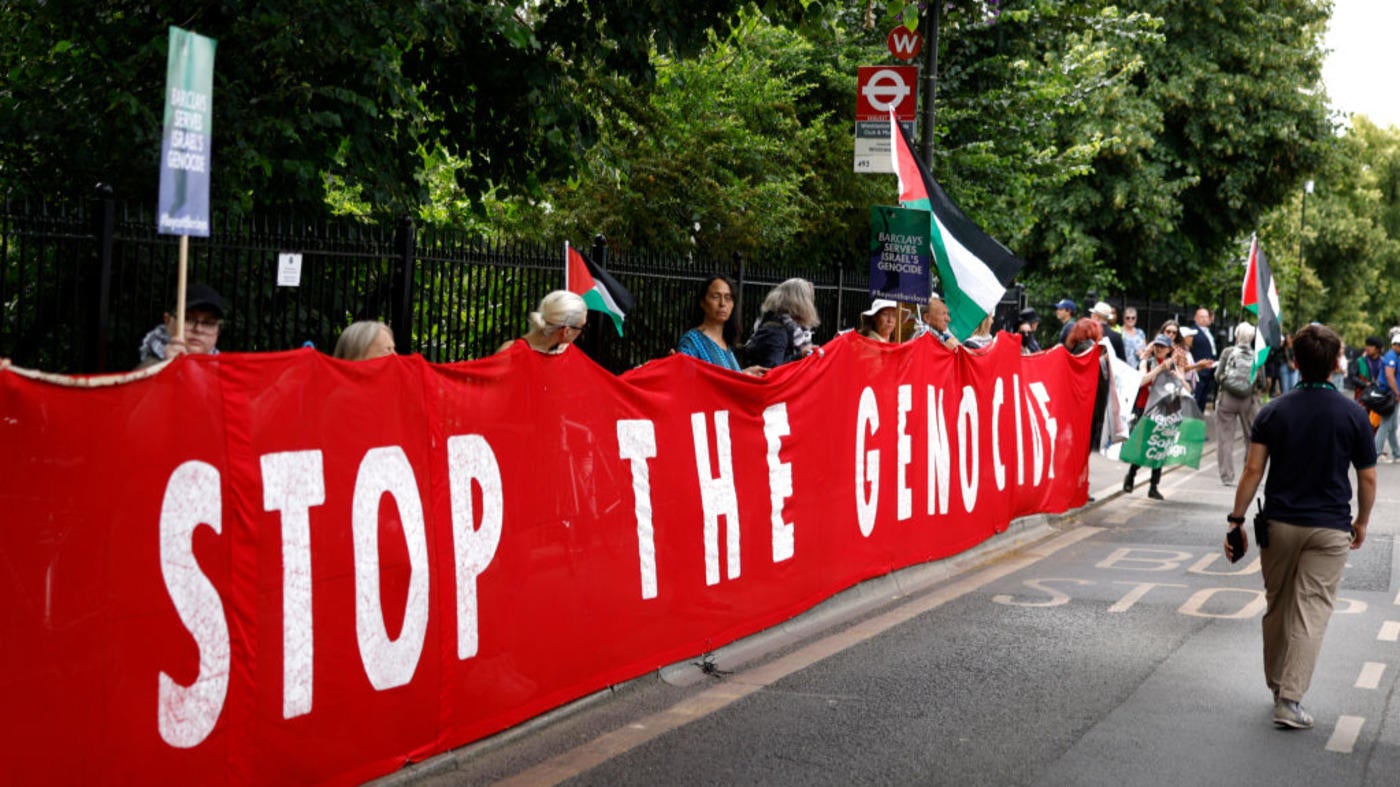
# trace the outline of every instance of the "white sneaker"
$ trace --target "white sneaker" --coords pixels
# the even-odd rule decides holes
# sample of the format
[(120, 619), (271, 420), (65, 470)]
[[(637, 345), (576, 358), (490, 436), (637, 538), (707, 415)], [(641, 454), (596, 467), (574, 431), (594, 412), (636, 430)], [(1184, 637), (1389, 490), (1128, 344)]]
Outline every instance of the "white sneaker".
[(1280, 728), (1303, 729), (1313, 728), (1314, 720), (1311, 714), (1302, 708), (1301, 704), (1295, 701), (1279, 699), (1275, 702), (1273, 717), (1274, 724)]

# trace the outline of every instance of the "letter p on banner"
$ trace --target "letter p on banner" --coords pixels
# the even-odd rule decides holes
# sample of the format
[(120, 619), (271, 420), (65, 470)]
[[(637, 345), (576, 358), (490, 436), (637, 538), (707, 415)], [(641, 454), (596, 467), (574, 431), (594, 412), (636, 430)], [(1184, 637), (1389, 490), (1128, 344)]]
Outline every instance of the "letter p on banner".
[(208, 237), (210, 233), (210, 210), (209, 191), (212, 149), (212, 80), (216, 40), (171, 26), (169, 30), (169, 44), (158, 206), (158, 233), (165, 234)]

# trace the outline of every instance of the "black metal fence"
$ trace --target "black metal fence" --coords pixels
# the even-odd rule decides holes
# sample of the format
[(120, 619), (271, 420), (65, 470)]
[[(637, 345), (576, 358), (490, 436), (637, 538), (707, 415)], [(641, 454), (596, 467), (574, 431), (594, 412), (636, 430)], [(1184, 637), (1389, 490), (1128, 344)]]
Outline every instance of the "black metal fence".
[[(483, 357), (526, 330), (526, 314), (546, 292), (563, 286), (563, 241), (547, 246), (491, 242), (449, 230), (416, 227), (407, 218), (390, 227), (353, 221), (300, 221), (290, 217), (219, 220), (211, 237), (190, 239), (189, 280), (208, 282), (231, 303), (218, 344), (223, 350), (272, 351), (311, 345), (329, 351), (342, 328), (357, 319), (382, 319), (393, 328), (400, 351), (418, 352), (436, 363)], [(174, 303), (178, 238), (156, 234), (154, 217), (145, 209), (100, 193), (93, 199), (69, 203), (5, 201), (0, 221), (0, 354), (26, 366), (65, 373), (128, 370), (137, 364), (140, 340)], [(593, 315), (582, 345), (601, 364), (617, 372), (667, 354), (690, 322), (697, 284), (712, 272), (723, 272), (739, 283), (738, 301), (743, 326), (752, 325), (766, 290), (789, 277), (800, 276), (814, 282), (821, 319), (820, 341), (855, 325), (868, 302), (868, 267), (862, 259), (815, 268), (794, 269), (746, 259), (703, 260), (645, 255), (609, 255), (602, 237), (593, 240), (591, 254), (637, 296), (638, 307), (627, 316), (625, 337), (618, 338), (608, 319)], [(279, 253), (302, 254), (301, 281), (296, 287), (276, 285)], [(998, 310), (999, 326), (1025, 304), (1023, 292), (1012, 289)]]

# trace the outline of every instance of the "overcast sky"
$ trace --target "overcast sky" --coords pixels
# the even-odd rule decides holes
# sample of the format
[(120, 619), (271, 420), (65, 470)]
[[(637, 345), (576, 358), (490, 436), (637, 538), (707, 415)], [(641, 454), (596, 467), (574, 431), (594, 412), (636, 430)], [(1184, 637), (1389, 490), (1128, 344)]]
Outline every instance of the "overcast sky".
[(1323, 69), (1323, 77), (1333, 109), (1348, 113), (1366, 114), (1377, 126), (1400, 125), (1400, 54), (1400, 0), (1334, 0), (1334, 12), (1323, 44), (1329, 51)]

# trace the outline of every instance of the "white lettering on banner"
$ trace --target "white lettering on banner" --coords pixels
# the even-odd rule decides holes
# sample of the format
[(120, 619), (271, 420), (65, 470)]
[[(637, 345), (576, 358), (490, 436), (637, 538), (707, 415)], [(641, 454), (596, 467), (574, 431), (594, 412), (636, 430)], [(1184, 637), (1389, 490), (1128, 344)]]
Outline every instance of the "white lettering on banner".
[[(363, 666), (372, 686), (381, 691), (407, 684), (413, 677), (424, 645), (429, 613), (429, 573), (424, 515), (412, 467), (400, 446), (386, 446), (369, 449), (360, 463), (353, 494), (352, 525), (356, 597), (356, 634)], [(386, 492), (395, 500), (408, 549), (410, 568), (409, 585), (402, 628), (398, 639), (391, 639), (387, 632), (381, 600), (378, 532), (380, 500)]]
[(1003, 491), (1006, 486), (1006, 469), (1002, 458), (1000, 434), (1000, 413), (1005, 400), (1003, 379), (999, 377), (995, 379), (992, 406), (991, 428), (992, 432), (991, 442), (993, 457), (994, 480), (998, 491)]
[(949, 435), (944, 408), (945, 391), (930, 385), (926, 387), (927, 436), (927, 487), (926, 514), (948, 514), (950, 502), (951, 466), (951, 453), (948, 439)]
[[(460, 661), (474, 657), (479, 649), (479, 614), (478, 579), (494, 558), (502, 534), (504, 515), (504, 493), (499, 465), (494, 452), (483, 436), (476, 434), (450, 436), (446, 442), (447, 451), (449, 490), (457, 591), (457, 654)], [(481, 486), (482, 508), (480, 526), (476, 526), (476, 513), (473, 508), (473, 482)], [(425, 591), (427, 573), (425, 566)]]
[(980, 478), (980, 458), (979, 454), (980, 430), (979, 412), (974, 389), (970, 385), (963, 388), (957, 419), (959, 442), (959, 460), (960, 482), (964, 510), (969, 513), (975, 508)]
[(720, 580), (719, 551), (719, 517), (725, 518), (726, 564), (726, 577), (732, 580), (740, 577), (740, 522), (735, 484), (733, 474), (728, 411), (721, 410), (714, 413), (717, 475), (711, 475), (708, 433), (705, 414), (701, 412), (693, 413), (691, 417), (696, 466), (704, 516), (704, 536), (707, 585), (716, 585)]
[(907, 476), (908, 467), (912, 459), (912, 441), (908, 431), (908, 416), (912, 408), (912, 385), (903, 384), (898, 387), (897, 394), (898, 403), (897, 438), (897, 521), (906, 521), (912, 517), (912, 495)]
[[(858, 525), (862, 535), (868, 537), (873, 531), (878, 505), (879, 481), (879, 449), (866, 450), (867, 433), (872, 439), (879, 428), (878, 406), (874, 392), (869, 386), (862, 390), (859, 401), (856, 428), (855, 489)], [(868, 479), (869, 485), (868, 491), (866, 485)]]
[[(1040, 486), (1042, 479), (1042, 463), (1044, 459), (1044, 449), (1041, 429), (1037, 414), (1036, 408), (1030, 405), (1029, 391), (1024, 397), (1026, 403), (1025, 412), (1028, 429), (1031, 435), (1032, 463), (1031, 486)], [(1023, 397), (1017, 396), (1018, 410)]]
[(264, 511), (281, 513), (283, 620), (283, 719), (289, 719), (309, 713), (313, 703), (314, 635), (312, 608), (312, 576), (309, 507), (325, 504), (325, 490), (322, 453), (319, 449), (265, 454), (260, 459), (264, 497)]
[(1024, 448), (1022, 422), (1022, 399), (1019, 381), (1019, 375), (1012, 375), (1012, 397), (1015, 429), (1016, 448), (1015, 449), (1017, 474), (1016, 483), (1018, 487), (1024, 485), (1024, 478), (1025, 452)]
[(654, 425), (650, 420), (619, 420), (616, 424), (620, 458), (628, 461), (632, 478), (632, 487), (634, 498), (634, 515), (638, 542), (641, 595), (644, 600), (657, 598), (658, 591), (648, 459), (654, 458), (657, 452)]
[(764, 411), (764, 431), (767, 447), (767, 462), (769, 478), (772, 536), (772, 559), (775, 564), (792, 558), (795, 546), (795, 528), (793, 523), (784, 521), (783, 513), (785, 501), (793, 495), (793, 486), (791, 464), (780, 461), (780, 453), (783, 437), (791, 435), (786, 403), (782, 402), (767, 407)]
[(174, 129), (180, 129), (200, 133), (203, 131), (203, 115), (199, 112), (194, 112), (176, 109), (172, 114), (172, 125)]
[(201, 112), (206, 111), (209, 106), (209, 94), (177, 87), (171, 87), (169, 98), (170, 106)]
[(177, 683), (163, 669), (158, 676), (158, 728), (161, 738), (172, 747), (191, 748), (201, 743), (211, 733), (221, 714), (227, 694), (230, 668), (230, 635), (219, 592), (201, 570), (193, 554), (193, 534), (202, 525), (208, 525), (216, 534), (221, 532), (222, 503), (219, 471), (206, 462), (185, 461), (172, 472), (164, 493), (159, 524), (161, 569), (166, 588), (180, 619), (196, 643), (199, 654), (198, 674), (188, 687)]
[[(1048, 479), (1055, 479), (1055, 457), (1057, 450), (1057, 440), (1058, 424), (1057, 419), (1050, 414), (1049, 405), (1051, 398), (1043, 382), (1033, 382), (1029, 386), (1033, 401), (1039, 409), (1040, 415), (1049, 444), (1048, 459), (1045, 463), (1048, 467)], [(1035, 482), (1038, 486), (1041, 480), (1042, 460), (1042, 454), (1037, 450)], [(1039, 429), (1035, 430), (1038, 438)]]

